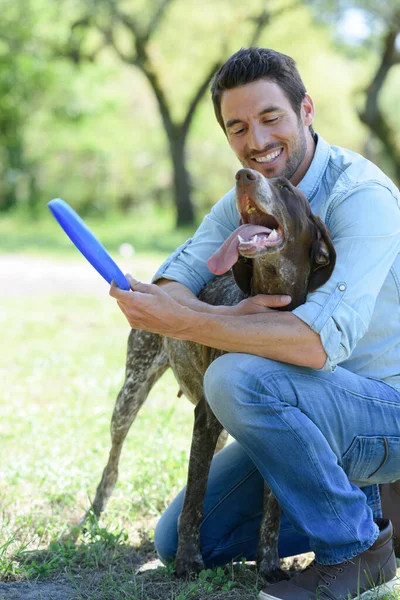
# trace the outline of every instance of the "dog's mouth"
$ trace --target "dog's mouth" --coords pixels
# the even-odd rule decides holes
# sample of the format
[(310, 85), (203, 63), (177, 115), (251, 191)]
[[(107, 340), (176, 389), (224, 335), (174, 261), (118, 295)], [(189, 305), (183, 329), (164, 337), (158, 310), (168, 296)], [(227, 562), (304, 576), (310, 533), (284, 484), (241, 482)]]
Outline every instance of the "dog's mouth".
[[(238, 249), (240, 254), (248, 258), (252, 258), (271, 249), (275, 250), (283, 245), (285, 238), (284, 228), (278, 219), (273, 215), (262, 210), (254, 199), (247, 194), (243, 194), (238, 199), (238, 207), (243, 224), (258, 226), (262, 229), (253, 234), (251, 227), (245, 229), (238, 235), (239, 243)], [(248, 236), (244, 235), (247, 230)]]

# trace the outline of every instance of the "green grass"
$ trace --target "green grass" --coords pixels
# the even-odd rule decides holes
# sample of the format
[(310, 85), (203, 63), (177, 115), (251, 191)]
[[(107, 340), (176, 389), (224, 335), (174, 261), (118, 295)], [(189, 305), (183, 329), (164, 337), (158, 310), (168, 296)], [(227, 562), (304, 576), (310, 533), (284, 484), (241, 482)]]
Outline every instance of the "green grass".
[(109, 599), (124, 598), (173, 598), (181, 600), (192, 598), (254, 598), (259, 584), (255, 570), (246, 566), (205, 572), (196, 582), (182, 582), (172, 577), (171, 569), (161, 568), (137, 575), (137, 566), (155, 557), (151, 541), (155, 524), (160, 514), (185, 482), (192, 423), (192, 406), (183, 398), (177, 399), (178, 387), (171, 373), (167, 373), (155, 387), (131, 430), (124, 448), (117, 488), (100, 523), (94, 525), (75, 542), (61, 539), (88, 507), (106, 461), (109, 448), (109, 423), (116, 395), (123, 380), (125, 351), (128, 328), (114, 301), (107, 296), (24, 297), (22, 289), (18, 296), (5, 299), (1, 306), (2, 336), (0, 359), (0, 394), (1, 400), (0, 441), (2, 456), (0, 468), (0, 578), (4, 580), (48, 580), (67, 575), (77, 588), (77, 598)]
[[(169, 371), (155, 387), (131, 430), (124, 447), (117, 487), (99, 524), (95, 523), (74, 542), (63, 537), (87, 510), (106, 462), (109, 449), (109, 424), (116, 396), (123, 382), (126, 345), (129, 329), (125, 319), (107, 293), (83, 295), (77, 289), (61, 294), (45, 284), (45, 270), (38, 280), (38, 293), (25, 295), (23, 284), (9, 291), (0, 306), (0, 323), (2, 327), (0, 362), (0, 580), (5, 581), (61, 581), (75, 589), (76, 598), (98, 600), (125, 598), (146, 599), (240, 598), (252, 600), (260, 584), (253, 568), (245, 566), (205, 572), (198, 580), (185, 582), (175, 579), (170, 568), (154, 568), (138, 574), (138, 567), (156, 558), (152, 541), (154, 527), (161, 513), (185, 483), (194, 409), (184, 398), (177, 398), (178, 386)], [(52, 254), (49, 241), (48, 251), (40, 253), (36, 246), (24, 245), (24, 254), (31, 260), (36, 256), (62, 269), (64, 259), (57, 246)], [(18, 230), (10, 222), (1, 224), (9, 236), (24, 241), (33, 226), (18, 224)], [(148, 254), (144, 267), (149, 278), (166, 254)], [(64, 256), (81, 268), (82, 259), (72, 251)], [(114, 248), (121, 241), (115, 237)]]
[[(85, 222), (110, 252), (116, 252), (121, 244), (127, 242), (133, 245), (137, 252), (144, 252), (148, 255), (162, 253), (167, 255), (192, 235), (195, 228), (191, 226), (177, 230), (174, 226), (174, 218), (171, 211), (156, 209), (152, 204), (146, 208), (145, 204), (140, 210), (124, 215), (113, 213), (104, 218), (96, 217), (85, 217)], [(0, 253), (7, 252), (13, 252), (67, 256), (75, 256), (77, 251), (51, 215), (49, 210), (40, 213), (40, 218), (35, 220), (23, 213), (8, 215), (0, 215)]]
[[(77, 288), (68, 293), (40, 293), (43, 285), (44, 272), (38, 280), (38, 294), (25, 294), (23, 284), (7, 292), (0, 305), (0, 531), (0, 581), (40, 581), (43, 586), (43, 600), (50, 599), (54, 582), (71, 590), (59, 600), (204, 600), (254, 600), (262, 584), (252, 565), (237, 565), (203, 572), (196, 581), (180, 581), (173, 577), (171, 567), (157, 567), (152, 540), (154, 527), (161, 513), (185, 483), (192, 424), (193, 407), (183, 398), (177, 399), (178, 387), (170, 371), (156, 385), (128, 435), (123, 451), (118, 485), (99, 524), (95, 522), (75, 542), (65, 537), (89, 506), (107, 459), (109, 447), (109, 424), (116, 396), (123, 381), (126, 343), (129, 330), (125, 319), (107, 293), (84, 295)], [(81, 268), (82, 260), (75, 251), (52, 249), (53, 222), (43, 225), (43, 252), (37, 245), (33, 225), (9, 220), (0, 221), (0, 240), (4, 250), (9, 249), (3, 234), (16, 241), (13, 250), (40, 256), (62, 268), (65, 258)], [(131, 228), (121, 221), (110, 227), (94, 221), (93, 231), (110, 232), (107, 247), (115, 250)], [(168, 252), (154, 251), (152, 242), (147, 241), (151, 249), (142, 265), (148, 279)], [(140, 228), (134, 223), (131, 235), (141, 235)]]

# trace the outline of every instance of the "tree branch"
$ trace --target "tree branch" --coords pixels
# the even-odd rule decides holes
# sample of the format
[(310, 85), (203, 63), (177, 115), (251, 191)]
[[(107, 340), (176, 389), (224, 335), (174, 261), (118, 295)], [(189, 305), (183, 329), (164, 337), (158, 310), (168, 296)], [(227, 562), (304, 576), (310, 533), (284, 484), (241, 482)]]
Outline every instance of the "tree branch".
[(387, 154), (393, 163), (396, 172), (396, 176), (400, 182), (400, 150), (391, 126), (384, 116), (379, 106), (378, 97), (385, 82), (389, 71), (395, 64), (400, 64), (400, 54), (396, 49), (396, 39), (399, 34), (399, 29), (392, 26), (388, 31), (385, 37), (384, 46), (381, 62), (373, 79), (366, 91), (367, 96), (364, 110), (358, 113), (360, 119), (373, 133), (381, 142)]
[(191, 123), (197, 107), (206, 92), (210, 82), (218, 68), (222, 65), (222, 60), (213, 64), (211, 68), (207, 73), (205, 77), (200, 85), (197, 89), (190, 103), (189, 102), (189, 107), (184, 120), (181, 126), (182, 133), (184, 137), (186, 137)]
[(114, 2), (111, 2), (110, 4), (112, 8), (112, 15), (124, 24), (131, 33), (135, 38), (142, 38), (143, 36), (140, 31), (139, 25), (136, 19), (129, 15), (118, 10), (116, 7)]
[(395, 45), (398, 32), (392, 29), (390, 29), (385, 36), (383, 52), (381, 62), (373, 79), (366, 91), (367, 95), (367, 99), (364, 112), (364, 118), (368, 121), (372, 122), (380, 113), (378, 102), (378, 97), (389, 71), (398, 61), (399, 57)]
[(102, 34), (106, 44), (110, 45), (122, 61), (128, 64), (138, 66), (137, 59), (136, 55), (132, 54), (130, 55), (123, 53), (116, 43), (114, 33), (114, 28), (110, 27), (105, 28), (99, 25), (97, 27)]
[(146, 32), (144, 36), (147, 42), (149, 40), (158, 26), (163, 17), (166, 10), (168, 6), (171, 2), (171, 0), (162, 0), (161, 4), (156, 11), (151, 19)]
[(263, 30), (269, 24), (271, 20), (300, 5), (297, 0), (296, 1), (281, 8), (272, 14), (265, 9), (263, 9), (259, 15), (254, 17), (250, 17), (249, 20), (255, 22), (255, 29), (252, 37), (249, 43), (249, 46), (256, 46)]

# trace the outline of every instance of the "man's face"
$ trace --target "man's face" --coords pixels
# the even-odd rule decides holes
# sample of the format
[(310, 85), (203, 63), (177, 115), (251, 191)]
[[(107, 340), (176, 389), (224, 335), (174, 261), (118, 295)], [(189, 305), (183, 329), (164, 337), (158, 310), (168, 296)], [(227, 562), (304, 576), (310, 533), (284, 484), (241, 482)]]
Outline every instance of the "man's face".
[(310, 165), (314, 152), (314, 144), (308, 130), (314, 115), (312, 100), (307, 94), (302, 102), (300, 118), (297, 116), (284, 92), (277, 83), (266, 79), (261, 79), (252, 83), (224, 91), (221, 100), (221, 111), (229, 143), (242, 165), (255, 170), (269, 178), (283, 176), (290, 180), (296, 186), (302, 178)]

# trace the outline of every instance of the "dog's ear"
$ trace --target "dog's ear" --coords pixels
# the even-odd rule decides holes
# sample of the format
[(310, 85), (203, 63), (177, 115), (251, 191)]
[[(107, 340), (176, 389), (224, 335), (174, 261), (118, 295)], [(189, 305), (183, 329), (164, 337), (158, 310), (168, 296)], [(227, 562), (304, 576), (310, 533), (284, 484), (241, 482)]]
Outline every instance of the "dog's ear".
[(239, 255), (238, 261), (232, 266), (232, 272), (236, 283), (242, 292), (248, 295), (252, 294), (251, 293), (253, 272), (253, 265), (252, 260)]
[(330, 234), (328, 229), (322, 220), (318, 216), (311, 215), (311, 218), (316, 228), (317, 237), (312, 244), (311, 249), (311, 274), (308, 286), (308, 292), (314, 291), (325, 283), (330, 277), (334, 268), (336, 260), (336, 252), (332, 242)]

